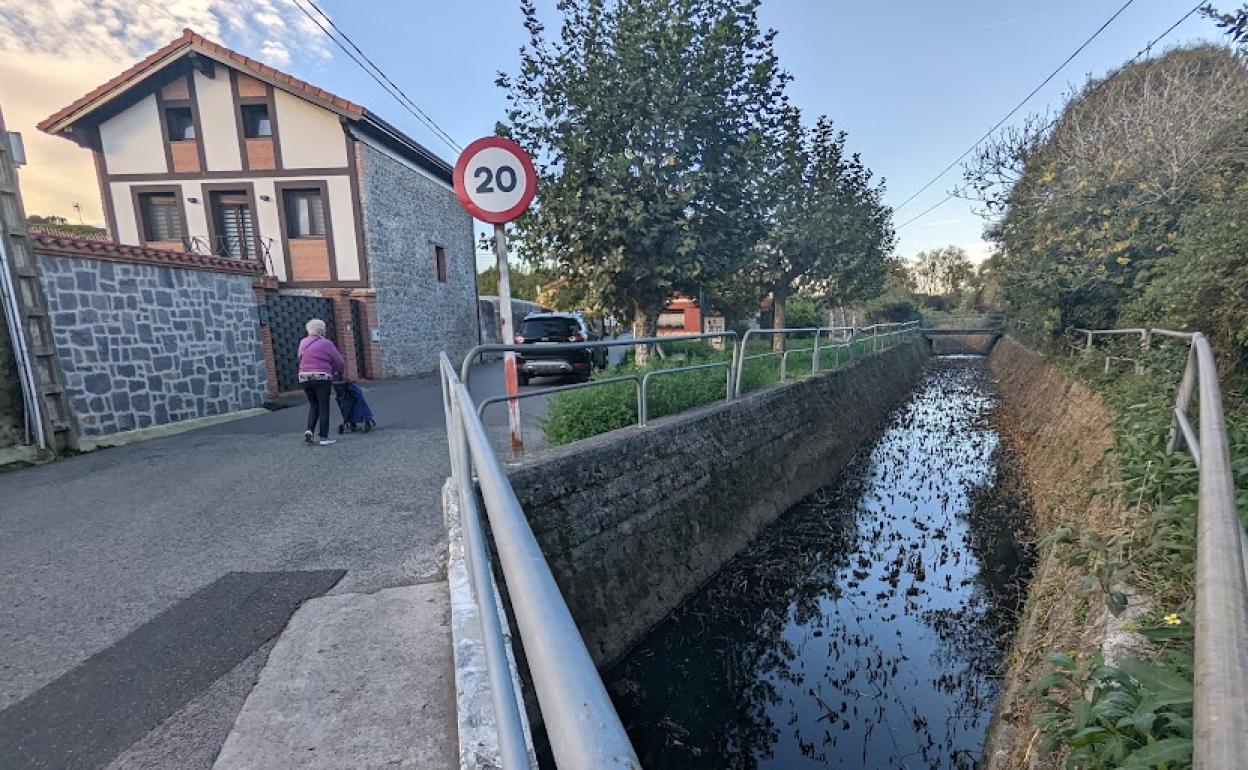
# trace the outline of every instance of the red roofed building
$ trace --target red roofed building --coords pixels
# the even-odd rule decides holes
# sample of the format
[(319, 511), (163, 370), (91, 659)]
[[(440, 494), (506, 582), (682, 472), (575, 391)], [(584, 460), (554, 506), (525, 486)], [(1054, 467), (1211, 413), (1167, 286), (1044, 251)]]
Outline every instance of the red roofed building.
[[(478, 340), (472, 218), (459, 207), (452, 188), (452, 166), (366, 108), (214, 43), (188, 29), (178, 38), (41, 122), (38, 129), (72, 140), (93, 153), (109, 234), (118, 245), (186, 252), (256, 263), (278, 297), (323, 298), (323, 307), (303, 301), (287, 320), (296, 328), (297, 315), (338, 313), (339, 340), (354, 334), (354, 347), (368, 350), (355, 368), (360, 376), (401, 375), (432, 371), (439, 350), (461, 355)], [(292, 365), (278, 357), (279, 381)]]

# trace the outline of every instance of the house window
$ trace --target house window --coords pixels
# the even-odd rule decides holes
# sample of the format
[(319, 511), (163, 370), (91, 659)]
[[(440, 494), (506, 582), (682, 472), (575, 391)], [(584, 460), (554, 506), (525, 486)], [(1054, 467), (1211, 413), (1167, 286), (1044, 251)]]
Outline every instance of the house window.
[(241, 111), (244, 134), (247, 139), (272, 137), (272, 127), (267, 104), (247, 104), (241, 106)]
[(179, 242), (183, 240), (184, 232), (180, 203), (177, 196), (171, 193), (140, 193), (138, 197), (143, 228), (143, 237), (146, 242)]
[(291, 189), (283, 191), (287, 234), (288, 238), (325, 238), (326, 228), (322, 196), (320, 189)]
[(441, 283), (446, 283), (448, 279), (448, 275), (447, 262), (445, 248), (439, 245), (434, 245), (434, 251), (437, 281)]
[(173, 107), (165, 109), (166, 124), (169, 141), (191, 140), (195, 139), (195, 130), (192, 112), (190, 107)]

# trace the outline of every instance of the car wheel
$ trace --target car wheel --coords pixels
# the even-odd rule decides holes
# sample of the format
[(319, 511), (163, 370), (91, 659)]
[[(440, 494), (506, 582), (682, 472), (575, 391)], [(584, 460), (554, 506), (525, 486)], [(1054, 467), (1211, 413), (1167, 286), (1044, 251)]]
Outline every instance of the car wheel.
[(525, 374), (526, 373), (517, 372), (517, 382), (519, 386), (527, 386), (529, 383), (529, 375)]

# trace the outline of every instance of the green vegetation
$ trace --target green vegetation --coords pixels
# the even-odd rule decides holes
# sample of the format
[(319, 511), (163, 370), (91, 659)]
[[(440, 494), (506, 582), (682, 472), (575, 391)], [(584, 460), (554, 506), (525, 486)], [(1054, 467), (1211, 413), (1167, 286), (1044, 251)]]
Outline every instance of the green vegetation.
[[(562, 445), (637, 423), (636, 388), (632, 381), (562, 392), (551, 401), (543, 428), (546, 439), (551, 445)], [(725, 399), (727, 374), (725, 367), (653, 376), (648, 386), (647, 416), (651, 420)], [(718, 362), (730, 363), (731, 350), (717, 351), (708, 344), (694, 341), (663, 344), (667, 360), (653, 360), (644, 367), (628, 361), (597, 375), (594, 379), (605, 379), (629, 374), (643, 376), (646, 372)], [(764, 338), (750, 338), (747, 352), (749, 356), (766, 356), (745, 361), (742, 373), (742, 393), (749, 392), (780, 382), (780, 357), (771, 348), (770, 341)], [(828, 371), (845, 366), (869, 353), (874, 343), (868, 338), (858, 340), (852, 347), (830, 348), (826, 339), (821, 340), (820, 371)], [(813, 339), (812, 335), (791, 335), (786, 372), (787, 379), (809, 376), (813, 369)], [(902, 337), (894, 336), (881, 341), (881, 347), (896, 345)]]
[(1216, 345), (1224, 369), (1243, 368), (1248, 359), (1248, 237), (1242, 232), (1248, 201), (1248, 61), (1223, 47), (1203, 45), (1174, 50), (1158, 58), (1134, 61), (1103, 78), (1093, 80), (1071, 98), (1054, 121), (1042, 116), (982, 147), (966, 169), (963, 193), (980, 201), (993, 219), (987, 233), (1000, 250), (989, 266), (1013, 320), (1032, 340), (1052, 344), (1070, 327), (1107, 328), (1144, 325), (1204, 331)]
[[(498, 131), (515, 139), (533, 155), (542, 190), (537, 204), (516, 222), (520, 254), (531, 264), (573, 284), (582, 308), (630, 319), (640, 336), (653, 336), (661, 310), (676, 292), (709, 298), (708, 309), (720, 310), (738, 328), (755, 319), (763, 299), (770, 294), (781, 326), (790, 294), (798, 293), (833, 307), (878, 295), (889, 264), (893, 238), (890, 209), (882, 204), (883, 189), (826, 116), (806, 127), (786, 92), (789, 80), (774, 51), (774, 32), (759, 27), (758, 0), (565, 0), (559, 3), (560, 27), (553, 35), (543, 26), (534, 0), (521, 0), (528, 37), (518, 72), (498, 77), (510, 107)], [(636, 353), (643, 364), (649, 351)]]
[[(1118, 615), (1129, 601), (1120, 588), (1129, 584), (1155, 605), (1138, 631), (1151, 643), (1147, 658), (1130, 656), (1108, 667), (1098, 655), (1079, 657), (1061, 651), (1048, 656), (1055, 669), (1034, 684), (1049, 709), (1037, 719), (1048, 749), (1066, 748), (1069, 767), (1190, 767), (1192, 724), (1192, 606), (1194, 570), (1197, 474), (1189, 453), (1166, 451), (1175, 392), (1185, 357), (1185, 347), (1162, 343), (1146, 354), (1133, 342), (1121, 341), (1067, 364), (1074, 373), (1100, 390), (1117, 414), (1115, 452), (1124, 500), (1137, 508), (1138, 522), (1109, 538), (1067, 529), (1054, 532), (1051, 539), (1063, 545), (1064, 562), (1087, 572), (1079, 590), (1081, 596), (1103, 600), (1110, 611)], [(1228, 390), (1225, 401), (1239, 511), (1248, 513), (1248, 410), (1238, 393)], [(1105, 374), (1102, 365), (1104, 353), (1145, 360), (1146, 373), (1123, 372), (1120, 368)]]

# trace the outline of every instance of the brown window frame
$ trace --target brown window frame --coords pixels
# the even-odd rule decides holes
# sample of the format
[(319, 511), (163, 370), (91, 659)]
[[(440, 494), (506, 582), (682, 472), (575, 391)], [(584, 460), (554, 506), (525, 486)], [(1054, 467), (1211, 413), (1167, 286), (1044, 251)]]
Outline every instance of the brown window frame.
[[(132, 189), (139, 239), (141, 243), (186, 243), (187, 236), (187, 220), (181, 189), (177, 187), (134, 187)], [(168, 233), (174, 237), (163, 238), (154, 237), (154, 224), (149, 218), (152, 198), (167, 198), (159, 204), (167, 210), (171, 209), (177, 232)]]
[(439, 283), (447, 283), (449, 279), (449, 275), (448, 264), (445, 247), (438, 244), (433, 244), (436, 278)]
[[(240, 117), (244, 139), (257, 139), (272, 138), (274, 134), (273, 127), (273, 121), (268, 102), (247, 102), (239, 105)], [(259, 124), (248, 118), (250, 114), (257, 113), (263, 109), (264, 121), (268, 128), (268, 133), (253, 132), (253, 128), (258, 128)]]
[[(191, 106), (179, 104), (171, 105), (165, 104), (164, 109), (164, 114), (166, 130), (166, 140), (170, 142), (193, 141), (198, 141), (194, 111)], [(183, 128), (183, 135), (175, 136), (173, 131), (178, 124)], [(175, 121), (174, 117), (175, 113), (181, 116), (185, 115), (185, 124), (180, 119)], [(189, 136), (184, 134), (189, 130)]]
[[(284, 235), (288, 240), (327, 239), (329, 230), (324, 188), (320, 187), (299, 188), (295, 187), (282, 187), (280, 204), (284, 212)], [(306, 234), (299, 234), (295, 232), (299, 218), (295, 216), (296, 210), (291, 207), (291, 202), (301, 196), (310, 197), (314, 195), (320, 206), (320, 232), (310, 232)], [(311, 230), (315, 230), (315, 220), (310, 209), (308, 219)]]

